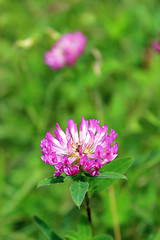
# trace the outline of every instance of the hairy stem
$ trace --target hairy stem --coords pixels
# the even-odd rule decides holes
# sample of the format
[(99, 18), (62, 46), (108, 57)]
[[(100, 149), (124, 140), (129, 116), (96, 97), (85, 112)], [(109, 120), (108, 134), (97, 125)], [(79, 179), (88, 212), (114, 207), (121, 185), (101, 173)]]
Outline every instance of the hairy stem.
[(87, 191), (85, 198), (86, 208), (88, 220), (91, 226), (92, 226), (91, 213), (90, 207), (90, 203), (88, 193)]

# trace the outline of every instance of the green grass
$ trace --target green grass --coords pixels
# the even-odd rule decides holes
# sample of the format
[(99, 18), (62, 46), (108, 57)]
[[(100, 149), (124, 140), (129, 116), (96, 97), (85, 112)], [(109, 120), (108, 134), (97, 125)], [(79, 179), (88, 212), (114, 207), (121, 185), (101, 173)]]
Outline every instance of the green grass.
[[(0, 223), (1, 227), (0, 234), (2, 240), (43, 240), (43, 235), (39, 230), (33, 220), (33, 215), (40, 217), (59, 235), (63, 237), (67, 230), (76, 230), (78, 220), (81, 213), (86, 213), (82, 205), (81, 212), (75, 207), (70, 194), (68, 183), (36, 189), (37, 183), (42, 179), (53, 175), (53, 168), (43, 163), (40, 158), (40, 141), (48, 130), (53, 133), (57, 121), (64, 130), (68, 119), (72, 119), (80, 124), (82, 114), (85, 119), (93, 118), (100, 119), (101, 124), (107, 123), (109, 127), (118, 131), (119, 157), (130, 156), (135, 159), (127, 174), (128, 182), (119, 181), (115, 182), (115, 190), (119, 221), (123, 240), (150, 240), (159, 239), (160, 232), (158, 227), (160, 223), (159, 217), (160, 205), (158, 197), (159, 189), (159, 166), (160, 152), (159, 148), (160, 128), (160, 93), (160, 55), (152, 49), (152, 42), (157, 38), (160, 27), (160, 7), (159, 2), (146, 0), (138, 1), (116, 0), (112, 1), (98, 0), (72, 0), (32, 1), (28, 0), (20, 1), (0, 0), (0, 12), (1, 16), (0, 25), (1, 36), (0, 41), (0, 139), (0, 149), (1, 163), (0, 172), (1, 206), (2, 204)], [(80, 30), (87, 36), (88, 40), (86, 50), (78, 60), (75, 67), (70, 67), (57, 71), (50, 70), (43, 62), (44, 52), (50, 48), (53, 43), (51, 28), (63, 34), (64, 33)], [(96, 234), (106, 233), (113, 235), (113, 223), (110, 208), (109, 196), (107, 190), (93, 195), (91, 201), (93, 220)], [(31, 38), (33, 45), (28, 48), (18, 46), (19, 40)], [(95, 48), (101, 59), (101, 64), (95, 56)], [(95, 64), (100, 68), (100, 76), (95, 71)]]

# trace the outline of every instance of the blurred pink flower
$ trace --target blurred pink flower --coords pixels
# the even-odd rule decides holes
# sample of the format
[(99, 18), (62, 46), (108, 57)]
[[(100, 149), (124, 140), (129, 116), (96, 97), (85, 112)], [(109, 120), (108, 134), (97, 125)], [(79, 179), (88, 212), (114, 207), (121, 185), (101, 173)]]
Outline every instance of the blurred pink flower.
[(46, 164), (54, 165), (56, 170), (54, 175), (58, 177), (64, 172), (67, 175), (73, 176), (80, 172), (86, 171), (92, 176), (98, 176), (100, 172), (99, 169), (104, 165), (108, 163), (116, 158), (118, 154), (118, 147), (117, 143), (112, 143), (117, 137), (118, 134), (112, 128), (109, 136), (107, 133), (108, 128), (106, 123), (103, 127), (99, 127), (99, 121), (92, 119), (89, 120), (89, 124), (82, 116), (82, 120), (80, 126), (79, 134), (78, 135), (77, 124), (72, 120), (68, 120), (68, 126), (65, 133), (63, 132), (58, 123), (57, 124), (57, 129), (53, 130), (56, 136), (55, 138), (47, 131), (46, 137), (41, 140), (42, 155), (41, 158)]
[(52, 69), (58, 69), (62, 68), (66, 65), (69, 64), (67, 65), (73, 66), (74, 65), (77, 58), (81, 55), (85, 48), (86, 42), (87, 41), (86, 38), (81, 32), (78, 31), (76, 32), (65, 34), (52, 46), (51, 50), (46, 52), (45, 55), (44, 62)]
[(154, 49), (158, 52), (160, 52), (160, 42), (155, 41), (153, 44)]
[[(160, 42), (158, 41), (154, 41), (153, 44), (153, 48), (158, 52), (160, 52)], [(159, 34), (160, 36), (160, 32), (159, 30)]]

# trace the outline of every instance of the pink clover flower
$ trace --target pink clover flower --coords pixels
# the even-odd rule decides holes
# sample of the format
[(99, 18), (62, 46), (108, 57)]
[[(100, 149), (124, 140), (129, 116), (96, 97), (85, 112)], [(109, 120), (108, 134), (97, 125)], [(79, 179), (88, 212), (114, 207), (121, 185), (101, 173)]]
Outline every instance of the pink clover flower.
[(58, 69), (62, 68), (66, 65), (68, 65), (72, 66), (75, 64), (76, 60), (83, 52), (85, 48), (87, 39), (86, 38), (80, 31), (75, 32), (65, 34), (52, 46), (51, 50), (50, 50), (45, 53), (44, 62), (52, 69)]
[(90, 118), (88, 123), (82, 116), (82, 120), (80, 126), (79, 135), (78, 133), (77, 124), (72, 120), (68, 120), (68, 126), (65, 132), (61, 129), (57, 122), (57, 129), (54, 130), (56, 137), (53, 137), (51, 133), (47, 132), (46, 136), (41, 141), (42, 154), (41, 159), (47, 164), (54, 165), (56, 170), (54, 176), (59, 177), (63, 173), (70, 176), (74, 176), (80, 172), (86, 172), (93, 176), (98, 176), (100, 173), (99, 169), (103, 168), (103, 165), (107, 164), (116, 158), (118, 154), (118, 147), (117, 143), (113, 143), (118, 135), (112, 128), (110, 131), (110, 135), (106, 134), (108, 129), (107, 124), (101, 127), (99, 125), (99, 121)]

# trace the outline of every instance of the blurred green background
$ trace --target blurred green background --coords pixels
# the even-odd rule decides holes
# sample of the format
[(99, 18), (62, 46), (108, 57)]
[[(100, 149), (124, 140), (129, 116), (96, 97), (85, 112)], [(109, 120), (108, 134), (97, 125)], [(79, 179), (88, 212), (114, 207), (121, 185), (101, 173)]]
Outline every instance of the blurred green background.
[[(62, 237), (69, 230), (75, 230), (80, 215), (85, 213), (84, 205), (79, 212), (73, 203), (69, 189), (69, 185), (63, 184), (36, 189), (37, 183), (42, 179), (53, 175), (53, 167), (43, 163), (40, 158), (40, 141), (48, 130), (53, 133), (57, 121), (64, 130), (67, 126), (67, 120), (72, 119), (80, 124), (82, 114), (85, 119), (93, 118), (100, 119), (101, 124), (107, 123), (109, 127), (118, 131), (119, 157), (133, 156), (134, 161), (127, 174), (128, 182), (118, 181), (114, 184), (119, 223), (123, 240), (160, 239), (160, 213), (160, 182), (159, 177), (160, 167), (159, 163), (160, 153), (160, 55), (153, 50), (152, 43), (158, 36), (158, 31), (160, 27), (160, 4), (158, 0), (153, 1), (147, 0), (86, 0), (41, 0), (37, 1), (25, 0), (18, 1), (0, 0), (0, 107), (0, 187), (2, 195), (1, 199), (0, 238), (4, 240), (41, 240), (45, 238), (39, 230), (33, 220), (32, 215), (36, 215), (45, 220), (49, 226)], [(74, 67), (67, 67), (58, 71), (51, 70), (43, 62), (44, 52), (50, 48), (54, 41), (55, 31), (61, 33), (72, 32), (77, 30), (82, 31), (88, 39), (86, 50), (78, 60)], [(108, 190), (92, 195), (91, 204), (95, 233), (108, 233), (114, 236), (113, 229), (113, 222)]]

